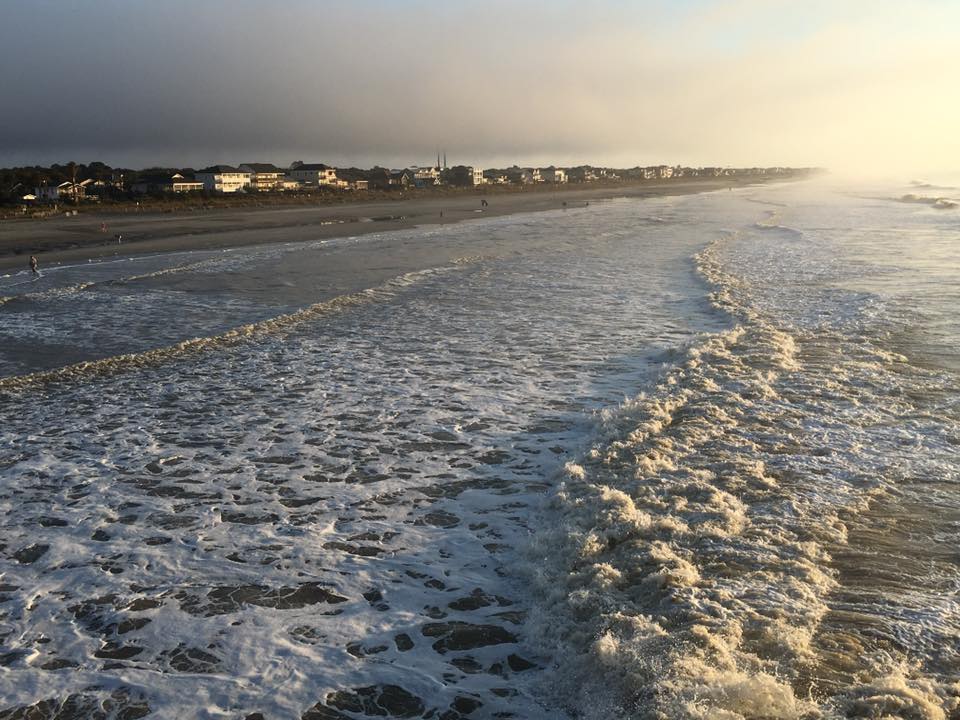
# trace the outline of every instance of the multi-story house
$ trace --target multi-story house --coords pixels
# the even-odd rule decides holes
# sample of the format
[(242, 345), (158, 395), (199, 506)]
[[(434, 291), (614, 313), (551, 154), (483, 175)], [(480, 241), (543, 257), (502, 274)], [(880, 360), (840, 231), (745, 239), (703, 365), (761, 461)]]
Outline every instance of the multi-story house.
[(414, 175), (415, 183), (418, 187), (438, 185), (441, 183), (441, 169), (438, 165), (437, 167), (418, 167), (412, 168)]
[(179, 173), (175, 173), (171, 175), (149, 175), (141, 177), (131, 185), (131, 190), (136, 193), (167, 192), (181, 193), (204, 190), (204, 183), (198, 180), (190, 179)]
[(287, 173), (292, 178), (308, 186), (334, 186), (338, 185), (336, 168), (320, 163), (295, 163)]
[(237, 168), (227, 165), (214, 165), (196, 172), (195, 176), (196, 180), (202, 183), (205, 190), (228, 193), (241, 191), (250, 184), (250, 173), (242, 171)]
[(240, 165), (239, 170), (250, 173), (250, 187), (259, 191), (265, 191), (282, 190), (285, 177), (284, 171), (269, 163), (245, 163)]

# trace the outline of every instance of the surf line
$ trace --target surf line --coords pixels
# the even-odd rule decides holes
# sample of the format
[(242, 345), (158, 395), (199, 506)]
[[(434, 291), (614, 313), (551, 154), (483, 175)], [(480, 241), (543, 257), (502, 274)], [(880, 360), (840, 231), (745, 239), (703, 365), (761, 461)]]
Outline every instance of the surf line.
[(154, 366), (204, 352), (230, 347), (266, 336), (275, 335), (308, 321), (350, 308), (375, 302), (379, 299), (391, 297), (397, 292), (430, 277), (460, 270), (483, 260), (484, 256), (469, 256), (453, 259), (452, 264), (414, 271), (394, 277), (378, 286), (339, 296), (307, 306), (299, 310), (255, 323), (246, 324), (217, 335), (186, 340), (172, 345), (137, 353), (126, 354), (72, 364), (51, 370), (0, 379), (0, 392), (14, 392), (36, 387), (116, 374), (128, 370)]
[(83, 282), (72, 285), (18, 295), (0, 297), (0, 306), (15, 301), (34, 301), (51, 299), (84, 291), (101, 286), (118, 286), (137, 281), (198, 269), (213, 262), (220, 258), (212, 258), (192, 263), (176, 266), (141, 274), (98, 281)]

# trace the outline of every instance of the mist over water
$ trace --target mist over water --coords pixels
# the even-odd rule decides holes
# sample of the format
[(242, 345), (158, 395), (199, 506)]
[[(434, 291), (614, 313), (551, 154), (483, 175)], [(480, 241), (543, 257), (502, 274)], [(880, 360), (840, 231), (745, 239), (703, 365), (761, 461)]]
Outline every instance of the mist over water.
[(620, 200), (574, 209), (334, 241), (150, 257), (48, 270), (34, 283), (23, 272), (0, 278), (0, 401), (4, 410), (0, 503), (5, 519), (0, 576), (3, 707), (68, 707), (160, 717), (310, 717), (579, 718), (952, 717), (960, 698), (957, 536), (960, 525), (956, 448), (960, 441), (956, 212), (896, 201), (904, 188), (852, 192), (795, 184), (656, 200)]

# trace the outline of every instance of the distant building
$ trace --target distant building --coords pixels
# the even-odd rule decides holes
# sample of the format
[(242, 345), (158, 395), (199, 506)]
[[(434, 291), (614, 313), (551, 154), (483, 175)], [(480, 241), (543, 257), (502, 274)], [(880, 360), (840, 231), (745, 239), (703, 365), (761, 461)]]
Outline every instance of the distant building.
[(368, 187), (381, 190), (390, 188), (390, 171), (382, 167), (376, 167), (366, 172), (366, 178), (368, 182)]
[(539, 174), (542, 182), (555, 183), (567, 183), (567, 177), (566, 173), (563, 169), (550, 167), (539, 170)]
[(72, 199), (72, 194), (73, 184), (69, 182), (63, 182), (56, 185), (45, 185), (35, 188), (34, 194), (38, 200), (51, 202), (63, 199)]
[(196, 172), (196, 180), (202, 183), (204, 189), (217, 192), (229, 193), (241, 191), (250, 184), (250, 174), (228, 165), (215, 165)]
[(370, 172), (356, 168), (347, 168), (345, 169), (337, 169), (335, 173), (335, 182), (332, 186), (345, 190), (367, 190), (370, 184), (369, 180)]
[(519, 184), (530, 184), (535, 182), (534, 173), (529, 169), (514, 166), (505, 170), (505, 175), (510, 183)]
[(240, 170), (250, 174), (250, 187), (259, 191), (269, 191), (282, 190), (285, 177), (284, 171), (269, 163), (245, 163), (240, 165)]
[(489, 184), (507, 184), (509, 181), (507, 174), (498, 170), (483, 170), (484, 183)]
[(83, 182), (87, 196), (96, 195), (101, 196), (109, 192), (113, 186), (113, 183), (103, 180), (94, 180), (90, 179)]
[(439, 185), (441, 182), (441, 175), (442, 169), (438, 166), (432, 167), (416, 167), (412, 169), (414, 175), (415, 183), (418, 187)]
[(455, 186), (470, 186), (479, 185), (484, 183), (483, 170), (469, 166), (458, 165), (443, 171), (443, 181), (447, 184)]
[(337, 169), (321, 163), (310, 163), (308, 164), (296, 164), (287, 172), (288, 176), (308, 186), (337, 186)]
[(597, 174), (593, 168), (584, 166), (571, 168), (567, 173), (568, 182), (575, 183), (595, 182), (598, 178)]
[(187, 178), (178, 172), (171, 175), (158, 175), (141, 177), (131, 185), (131, 190), (138, 194), (169, 192), (180, 193), (204, 190), (204, 183), (198, 180)]
[(414, 173), (408, 169), (401, 170), (393, 171), (390, 173), (389, 184), (392, 186), (405, 188), (416, 184), (416, 178)]

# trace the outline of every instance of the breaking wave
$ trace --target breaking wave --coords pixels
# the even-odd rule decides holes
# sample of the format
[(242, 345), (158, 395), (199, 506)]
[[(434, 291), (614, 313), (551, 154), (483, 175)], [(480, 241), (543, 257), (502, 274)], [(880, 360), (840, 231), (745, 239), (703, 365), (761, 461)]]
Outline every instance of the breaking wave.
[(58, 299), (94, 288), (121, 285), (142, 280), (155, 278), (184, 272), (195, 271), (214, 264), (217, 260), (206, 260), (162, 269), (150, 272), (98, 281), (87, 281), (40, 291), (10, 296), (0, 296), (0, 306), (15, 301), (27, 301), (31, 302)]
[[(732, 236), (713, 243), (696, 257), (697, 269), (710, 286), (713, 305), (733, 318), (737, 325), (689, 347), (679, 363), (665, 373), (653, 391), (604, 414), (598, 438), (580, 461), (568, 464), (561, 486), (548, 500), (548, 523), (531, 540), (529, 572), (541, 604), (530, 625), (544, 648), (559, 646), (557, 681), (543, 692), (579, 718), (746, 718), (901, 717), (941, 720), (960, 706), (960, 686), (925, 674), (920, 665), (888, 653), (857, 674), (850, 670), (863, 647), (824, 647), (819, 634), (840, 581), (830, 553), (848, 542), (848, 524), (889, 491), (880, 476), (860, 466), (855, 440), (829, 442), (833, 407), (858, 404), (846, 396), (839, 366), (807, 364), (796, 338), (768, 318), (752, 300), (750, 285), (725, 270), (719, 252)], [(875, 373), (891, 372), (904, 358), (877, 348), (860, 348), (857, 363)], [(820, 676), (843, 678), (828, 684)]]
[[(0, 378), (0, 392), (18, 391), (35, 386), (58, 382), (66, 382), (96, 376), (109, 375), (126, 370), (169, 362), (185, 356), (232, 346), (259, 337), (285, 331), (305, 322), (364, 303), (374, 302), (430, 276), (454, 271), (482, 260), (481, 256), (467, 256), (454, 260), (450, 265), (410, 272), (396, 277), (378, 286), (315, 303), (291, 313), (282, 314), (269, 319), (236, 327), (217, 335), (189, 339), (171, 345), (142, 352), (119, 355), (96, 360), (77, 363), (51, 370), (23, 375)], [(115, 283), (183, 271), (185, 267), (176, 267), (121, 280), (109, 281)]]

